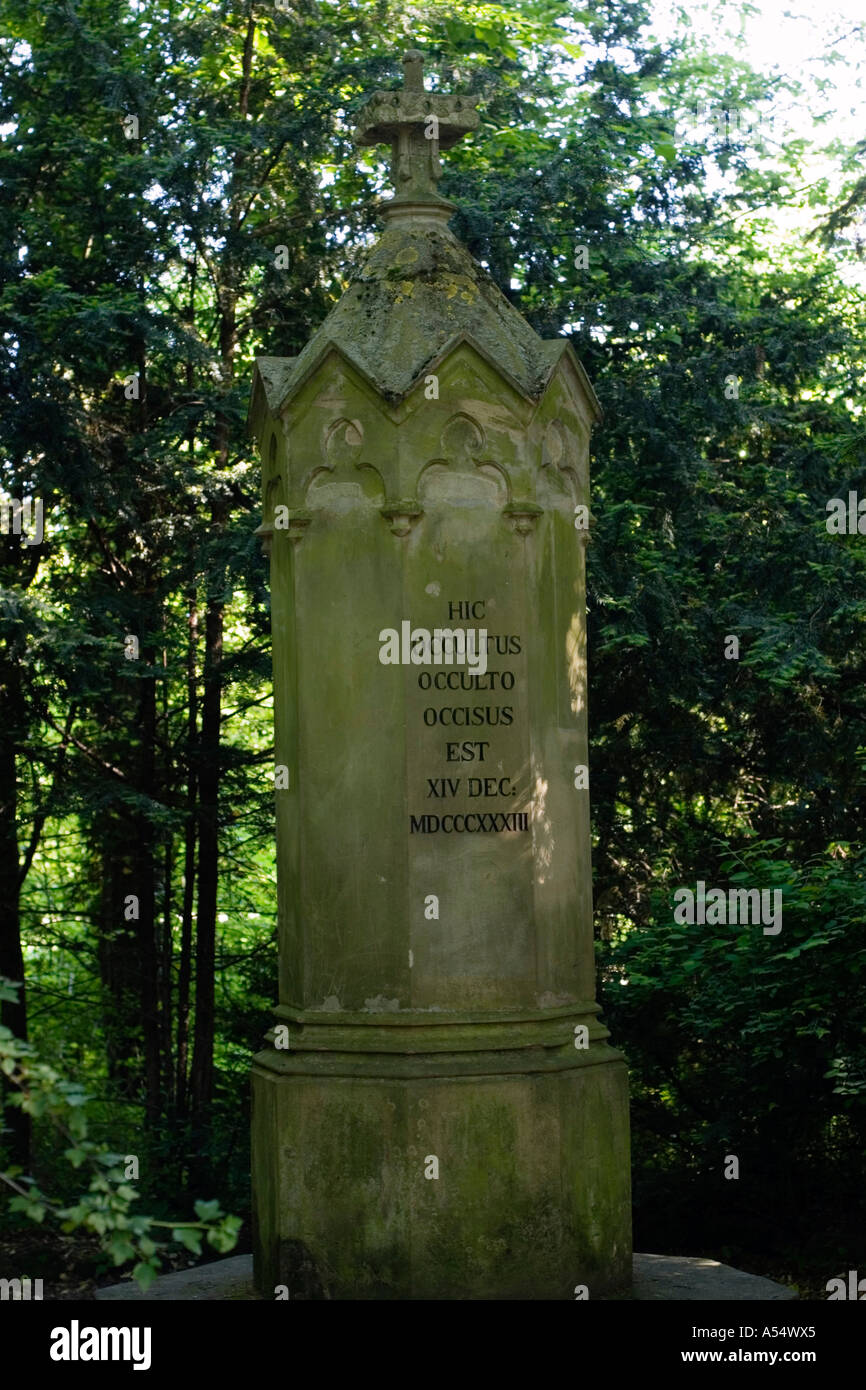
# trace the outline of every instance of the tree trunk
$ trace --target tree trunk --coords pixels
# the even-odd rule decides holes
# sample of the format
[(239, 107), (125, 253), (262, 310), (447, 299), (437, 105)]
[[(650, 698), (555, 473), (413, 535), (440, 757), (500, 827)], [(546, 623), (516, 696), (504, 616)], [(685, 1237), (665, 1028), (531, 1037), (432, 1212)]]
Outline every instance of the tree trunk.
[(198, 717), (197, 672), (198, 616), (195, 590), (191, 590), (188, 601), (187, 696), (187, 780), (184, 861), (184, 875), (177, 1013), (176, 1106), (178, 1117), (185, 1118), (188, 1113), (188, 1056), (192, 942), (192, 928), (195, 898), (197, 768), (197, 725)]
[(120, 808), (115, 804), (106, 810), (100, 842), (101, 878), (97, 956), (103, 993), (102, 1015), (109, 1080), (123, 1098), (132, 1101), (139, 1099), (142, 1074), (141, 1058), (142, 1038), (139, 1023), (139, 980), (140, 972), (138, 923), (134, 914), (140, 912), (140, 897), (136, 871), (131, 861), (130, 846), (135, 830), (134, 822), (123, 819)]
[[(0, 1007), (0, 1020), (18, 1039), (27, 1040), (27, 1010), (23, 952), (20, 929), (20, 898), (21, 876), (17, 838), (18, 826), (16, 739), (20, 726), (22, 694), (20, 669), (14, 661), (4, 661), (0, 670), (0, 804), (0, 975), (20, 985), (16, 1002), (4, 1001)], [(3, 1110), (4, 1122), (10, 1131), (2, 1141), (13, 1163), (28, 1171), (30, 1166), (30, 1117), (16, 1106)], [(4, 1098), (9, 1084), (4, 1076), (2, 1080)]]
[[(139, 984), (142, 1033), (144, 1049), (145, 1093), (145, 1113), (149, 1125), (155, 1125), (160, 1114), (161, 1088), (159, 987), (156, 930), (156, 875), (155, 830), (149, 809), (138, 816), (134, 879), (139, 897), (138, 939), (141, 966)], [(156, 800), (156, 689), (154, 653), (152, 648), (142, 649), (142, 658), (148, 672), (139, 679), (139, 727), (141, 731), (139, 786), (143, 795), (151, 800)]]
[[(199, 769), (199, 846), (196, 954), (196, 1001), (191, 1092), (199, 1148), (206, 1149), (209, 1124), (207, 1113), (213, 1093), (214, 989), (216, 919), (218, 878), (218, 808), (220, 780), (221, 702), (224, 605), (222, 592), (209, 595), (205, 621), (205, 655)], [(219, 319), (218, 335), (223, 389), (228, 393), (233, 385), (237, 335), (238, 269), (231, 252), (224, 260), (222, 282), (218, 289)], [(255, 17), (250, 3), (243, 49), (239, 109), (242, 116), (247, 117), (253, 64)], [(241, 223), (243, 200), (240, 191), (244, 159), (240, 152), (235, 155), (229, 197), (230, 248), (234, 245)], [(217, 418), (217, 443), (220, 470), (228, 467), (230, 423), (226, 415)], [(225, 524), (229, 505), (218, 493), (212, 504), (212, 533), (217, 534)]]
[(198, 835), (199, 851), (196, 932), (196, 974), (194, 1040), (191, 1083), (192, 1107), (200, 1136), (207, 1130), (206, 1113), (213, 1095), (213, 1046), (214, 1042), (215, 950), (218, 872), (218, 803), (220, 779), (221, 700), (223, 629), (223, 602), (212, 598), (208, 604), (205, 621), (205, 657), (198, 783), (199, 787)]

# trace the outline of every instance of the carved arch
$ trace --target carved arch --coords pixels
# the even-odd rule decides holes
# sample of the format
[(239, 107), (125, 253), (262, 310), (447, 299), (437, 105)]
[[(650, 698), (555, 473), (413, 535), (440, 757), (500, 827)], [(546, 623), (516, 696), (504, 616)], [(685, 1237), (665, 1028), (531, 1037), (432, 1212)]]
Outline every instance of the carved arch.
[(363, 458), (364, 429), (360, 420), (340, 416), (323, 428), (321, 451), (322, 461), (314, 465), (306, 474), (302, 483), (302, 491), (305, 501), (309, 502), (319, 485), (316, 481), (329, 473), (336, 484), (339, 477), (360, 487), (361, 493), (373, 504), (379, 504), (385, 497), (385, 484), (380, 470)]

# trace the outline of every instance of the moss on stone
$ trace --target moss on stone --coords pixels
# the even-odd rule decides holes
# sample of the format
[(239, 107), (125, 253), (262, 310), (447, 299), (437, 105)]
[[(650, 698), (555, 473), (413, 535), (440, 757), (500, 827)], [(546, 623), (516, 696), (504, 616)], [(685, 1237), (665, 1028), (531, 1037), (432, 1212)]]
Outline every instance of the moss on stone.
[[(407, 394), (427, 366), (461, 335), (467, 335), (533, 399), (541, 395), (551, 372), (551, 350), (509, 302), (486, 271), (469, 254), (445, 226), (419, 226), (390, 224), (354, 275), (349, 288), (292, 365), (282, 382), (284, 396), (303, 377), (329, 343), (336, 345), (376, 385), (386, 399), (397, 400)], [(400, 316), (394, 316), (395, 303), (400, 305)]]

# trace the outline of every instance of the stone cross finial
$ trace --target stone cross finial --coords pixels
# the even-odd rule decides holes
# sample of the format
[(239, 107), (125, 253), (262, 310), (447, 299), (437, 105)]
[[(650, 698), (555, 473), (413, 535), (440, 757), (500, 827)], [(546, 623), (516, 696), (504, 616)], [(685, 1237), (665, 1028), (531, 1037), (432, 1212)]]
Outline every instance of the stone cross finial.
[(392, 148), (391, 170), (395, 193), (392, 203), (419, 203), (446, 205), (446, 201), (437, 194), (436, 186), (441, 175), (440, 149), (448, 149), (478, 124), (477, 99), (426, 91), (424, 86), (423, 53), (411, 48), (403, 55), (404, 87), (398, 91), (377, 91), (366, 101), (355, 133), (356, 143), (365, 146), (389, 142)]
[(404, 91), (424, 91), (423, 64), (423, 53), (416, 49), (410, 49), (404, 55), (402, 59), (404, 70)]

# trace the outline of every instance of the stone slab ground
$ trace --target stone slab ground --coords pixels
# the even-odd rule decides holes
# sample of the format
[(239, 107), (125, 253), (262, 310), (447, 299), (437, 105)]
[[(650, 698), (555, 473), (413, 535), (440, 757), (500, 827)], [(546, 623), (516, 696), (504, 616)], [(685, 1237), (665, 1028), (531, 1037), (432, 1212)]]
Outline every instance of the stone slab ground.
[[(713, 1260), (694, 1257), (635, 1254), (633, 1258), (634, 1283), (632, 1298), (641, 1301), (743, 1301), (792, 1300), (798, 1297), (793, 1290), (766, 1278), (749, 1274)], [(241, 1301), (255, 1299), (252, 1283), (252, 1255), (239, 1255), (188, 1270), (160, 1276), (145, 1294), (128, 1282), (102, 1288), (95, 1293), (96, 1300), (152, 1301), (157, 1300), (192, 1301)]]

